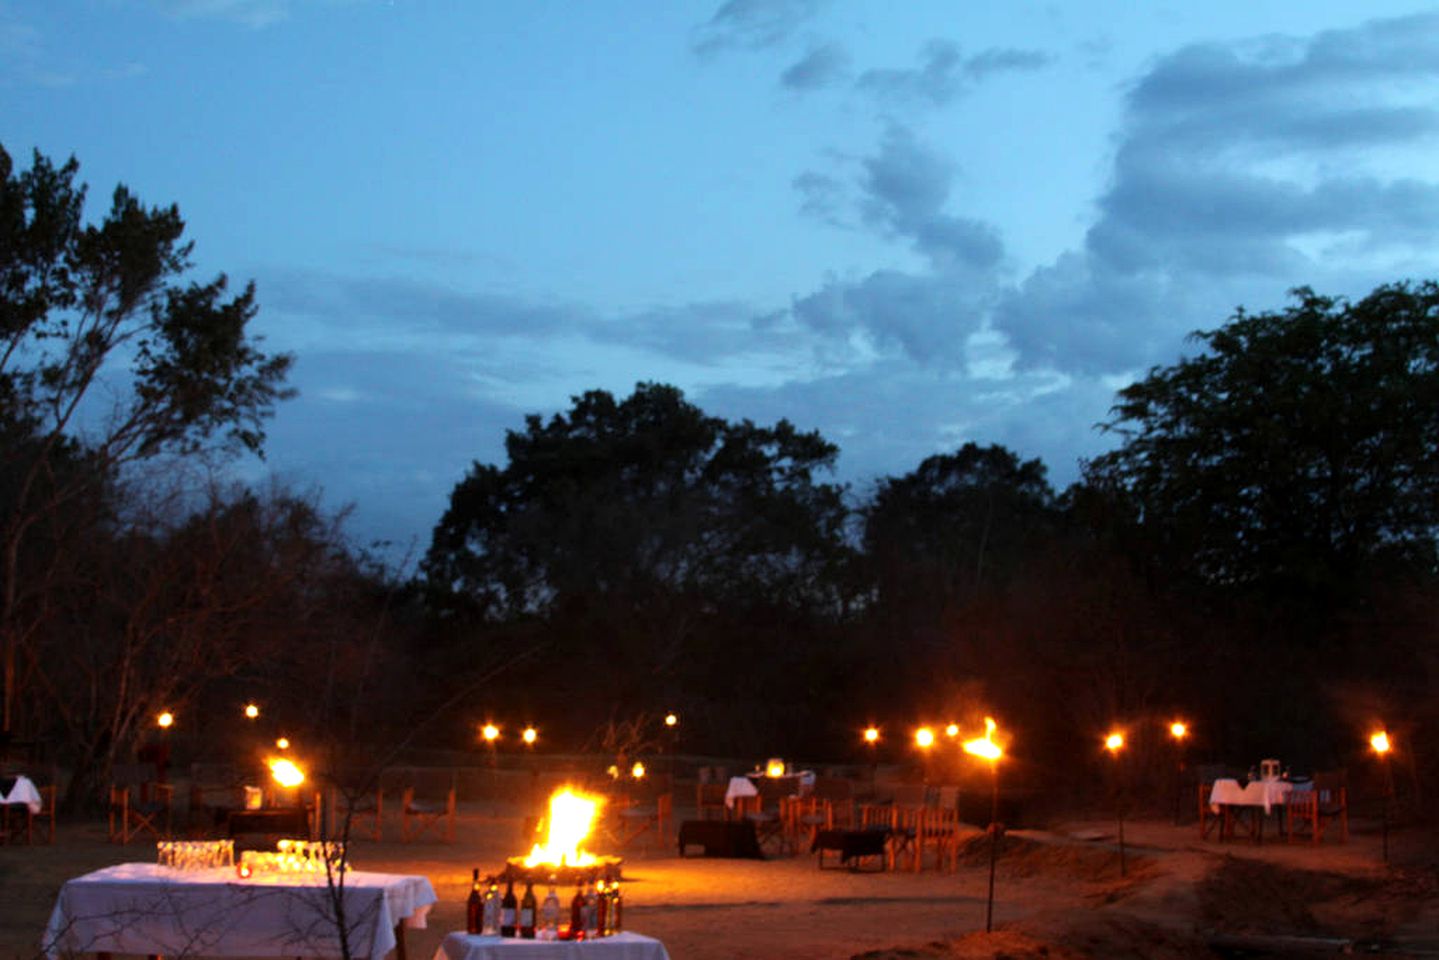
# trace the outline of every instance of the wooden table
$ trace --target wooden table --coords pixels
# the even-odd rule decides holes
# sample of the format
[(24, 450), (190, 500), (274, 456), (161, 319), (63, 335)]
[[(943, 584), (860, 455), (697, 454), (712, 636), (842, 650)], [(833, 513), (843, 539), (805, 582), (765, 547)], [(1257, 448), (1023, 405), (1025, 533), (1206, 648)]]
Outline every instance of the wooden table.
[(331, 890), (324, 874), (274, 873), (239, 879), (234, 868), (181, 870), (131, 862), (70, 879), (62, 887), (46, 929), (42, 950), (51, 960), (77, 953), (259, 958), (341, 958), (337, 903), (343, 905), (343, 925), (352, 959), (382, 960), (392, 950), (404, 960), (404, 927), (423, 928), (436, 895), (428, 879), (418, 876), (353, 871), (345, 874), (342, 894)]

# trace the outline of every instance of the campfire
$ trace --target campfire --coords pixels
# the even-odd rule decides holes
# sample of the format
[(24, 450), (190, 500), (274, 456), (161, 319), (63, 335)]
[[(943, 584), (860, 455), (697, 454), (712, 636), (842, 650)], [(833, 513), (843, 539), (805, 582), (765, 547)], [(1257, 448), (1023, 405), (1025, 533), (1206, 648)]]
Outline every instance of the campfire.
[(546, 882), (552, 876), (562, 885), (591, 882), (602, 877), (609, 879), (618, 879), (621, 857), (598, 856), (584, 849), (584, 842), (592, 834), (604, 802), (603, 798), (582, 793), (566, 786), (550, 797), (547, 817), (541, 822), (540, 829), (545, 832), (545, 842), (537, 842), (527, 856), (509, 858), (503, 877), (518, 882)]

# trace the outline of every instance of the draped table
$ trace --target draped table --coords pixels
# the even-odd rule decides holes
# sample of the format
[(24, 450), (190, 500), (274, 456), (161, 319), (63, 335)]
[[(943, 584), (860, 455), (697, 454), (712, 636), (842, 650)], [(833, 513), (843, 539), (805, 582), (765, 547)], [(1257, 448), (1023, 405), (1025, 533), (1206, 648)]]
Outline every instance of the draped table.
[[(27, 817), (41, 813), (44, 801), (34, 783), (26, 776), (13, 774), (0, 777), (0, 843), (6, 843), (16, 839), (26, 832)], [(12, 824), (12, 813), (16, 819)]]
[(582, 941), (545, 941), (459, 933), (448, 933), (431, 960), (670, 960), (662, 941), (624, 930), (614, 936)]
[(239, 880), (233, 867), (185, 871), (149, 864), (131, 863), (108, 867), (65, 882), (46, 928), (43, 951), (51, 960), (73, 953), (110, 953), (213, 957), (342, 957), (336, 902), (343, 904), (344, 925), (351, 957), (381, 960), (393, 949), (404, 960), (403, 927), (423, 928), (436, 896), (428, 878), (351, 870), (343, 876), (343, 897), (330, 890), (324, 873), (266, 873)]
[(1268, 816), (1276, 806), (1283, 807), (1295, 785), (1285, 780), (1253, 780), (1241, 786), (1237, 779), (1222, 778), (1214, 781), (1209, 798), (1211, 810), (1224, 813), (1225, 819), (1221, 827), (1220, 839), (1232, 836), (1234, 820), (1248, 818), (1251, 838), (1258, 842), (1262, 842), (1263, 818), (1258, 814), (1261, 807), (1264, 816)]

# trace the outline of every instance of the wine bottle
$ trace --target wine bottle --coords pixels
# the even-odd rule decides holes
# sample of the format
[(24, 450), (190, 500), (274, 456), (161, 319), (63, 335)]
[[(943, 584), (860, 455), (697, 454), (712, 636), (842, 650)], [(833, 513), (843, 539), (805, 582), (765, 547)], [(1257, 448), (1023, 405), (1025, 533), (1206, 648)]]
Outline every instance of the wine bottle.
[(571, 902), (570, 913), (570, 939), (578, 941), (584, 939), (586, 907), (584, 887), (582, 882), (577, 888)]
[(620, 882), (616, 879), (610, 883), (611, 900), (609, 914), (611, 934), (617, 934), (623, 931), (623, 903)]
[(474, 868), (472, 874), (472, 887), (466, 902), (466, 931), (470, 934), (478, 934), (481, 930), (483, 903), (480, 890), (480, 885), (478, 868)]
[(516, 936), (517, 902), (514, 894), (513, 883), (513, 878), (507, 878), (507, 887), (501, 903), (500, 936), (512, 938)]
[(537, 902), (534, 894), (532, 882), (527, 880), (524, 893), (520, 902), (519, 915), (519, 929), (521, 939), (536, 939), (536, 922)]
[(586, 919), (586, 936), (594, 938), (603, 937), (606, 901), (604, 880), (596, 881), (594, 892), (587, 897), (590, 904)]
[(481, 933), (490, 936), (498, 935), (500, 931), (501, 905), (501, 895), (499, 891), (497, 878), (493, 876), (487, 877), (487, 889), (484, 902)]
[(558, 938), (558, 931), (561, 908), (556, 889), (556, 878), (551, 876), (547, 895), (541, 905), (539, 912), (539, 939), (553, 941)]

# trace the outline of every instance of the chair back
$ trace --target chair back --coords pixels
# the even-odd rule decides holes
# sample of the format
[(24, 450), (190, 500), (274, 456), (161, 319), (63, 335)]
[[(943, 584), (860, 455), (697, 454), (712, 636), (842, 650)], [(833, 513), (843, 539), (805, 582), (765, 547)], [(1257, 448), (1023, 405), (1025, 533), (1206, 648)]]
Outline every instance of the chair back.
[(860, 829), (892, 829), (895, 824), (895, 807), (891, 804), (876, 804), (867, 803), (861, 804), (859, 813)]

